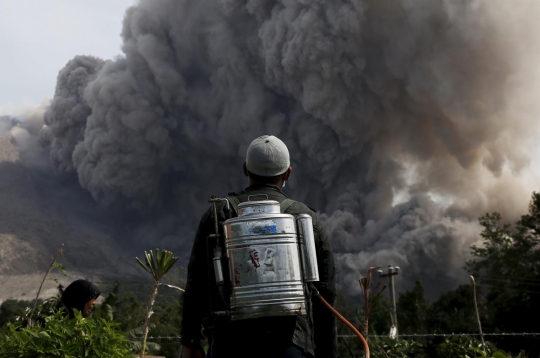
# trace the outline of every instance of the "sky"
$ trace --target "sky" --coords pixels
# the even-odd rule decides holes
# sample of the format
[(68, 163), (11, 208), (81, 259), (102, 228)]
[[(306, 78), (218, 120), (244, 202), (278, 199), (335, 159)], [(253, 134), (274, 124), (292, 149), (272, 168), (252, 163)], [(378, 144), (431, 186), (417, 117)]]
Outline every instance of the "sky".
[(91, 55), (106, 59), (111, 59), (122, 53), (120, 33), (125, 10), (137, 0), (0, 0), (0, 49), (1, 53), (0, 68), (0, 115), (11, 114), (19, 108), (31, 105), (38, 105), (53, 98), (58, 71), (63, 68), (68, 61), (77, 55)]

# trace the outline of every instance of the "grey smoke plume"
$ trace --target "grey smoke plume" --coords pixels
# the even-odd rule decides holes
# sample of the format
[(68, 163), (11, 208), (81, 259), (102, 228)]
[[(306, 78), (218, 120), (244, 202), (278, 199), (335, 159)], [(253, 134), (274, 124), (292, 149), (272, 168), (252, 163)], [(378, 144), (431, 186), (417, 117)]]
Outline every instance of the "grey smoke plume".
[(85, 56), (78, 56), (73, 59), (59, 72), (54, 99), (45, 113), (44, 120), (47, 129), (43, 131), (43, 140), (50, 141), (50, 157), (54, 167), (64, 173), (69, 173), (74, 171), (72, 156), (75, 146), (82, 141), (86, 125), (86, 118), (92, 113), (84, 98), (84, 91), (90, 81), (94, 79), (98, 71), (102, 68), (104, 61), (95, 57)]
[(207, 0), (157, 1), (144, 0), (127, 11), (122, 32), (124, 57), (107, 62), (85, 57), (74, 58), (60, 73), (54, 101), (47, 112), (52, 163), (62, 172), (75, 171), (82, 186), (104, 205), (130, 208), (150, 217), (137, 240), (148, 244), (159, 240), (175, 246), (194, 229), (210, 195), (241, 189), (246, 182), (240, 168), (249, 142), (259, 134), (273, 134), (284, 140), (292, 153), (293, 179), (288, 187), (292, 196), (321, 210), (337, 255), (341, 282), (355, 282), (366, 267), (373, 265), (400, 264), (406, 277), (458, 278), (471, 244), (479, 240), (476, 218), (489, 210), (499, 210), (510, 219), (524, 211), (533, 186), (521, 177), (531, 163), (530, 149), (539, 128), (531, 121), (540, 111), (532, 94), (540, 82), (536, 64), (540, 56), (536, 20), (540, 10), (535, 0), (525, 0), (517, 4), (499, 0), (452, 1), (298, 0)]

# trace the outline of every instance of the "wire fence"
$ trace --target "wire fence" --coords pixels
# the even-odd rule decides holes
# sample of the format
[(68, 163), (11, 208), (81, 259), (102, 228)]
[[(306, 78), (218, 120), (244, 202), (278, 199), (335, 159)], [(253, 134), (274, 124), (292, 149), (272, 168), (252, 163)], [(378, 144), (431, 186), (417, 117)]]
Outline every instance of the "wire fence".
[[(467, 336), (482, 336), (478, 333), (451, 333), (443, 334), (445, 333), (437, 334), (400, 334), (399, 337), (402, 338), (413, 338), (418, 337), (416, 338), (427, 337), (449, 337), (458, 336), (462, 337)], [(540, 333), (534, 332), (525, 332), (521, 333), (484, 333), (483, 336), (521, 336), (536, 337), (540, 337)], [(357, 335), (338, 335), (337, 338), (357, 338)], [(388, 335), (369, 335), (370, 338), (388, 338)]]
[[(400, 334), (398, 338), (413, 338), (436, 337), (451, 337), (458, 336), (462, 337), (467, 336), (480, 336), (480, 333), (457, 333), (437, 334), (439, 333), (432, 334), (426, 333), (424, 334)], [(530, 337), (540, 337), (540, 332), (514, 332), (510, 333), (486, 333), (482, 336), (506, 336), (511, 337), (515, 336)], [(180, 340), (182, 336), (148, 336), (146, 340)], [(337, 335), (338, 338), (357, 338), (357, 335)], [(388, 338), (388, 335), (369, 335), (370, 338)], [(138, 337), (131, 337), (132, 340), (142, 339), (143, 337), (136, 336)]]

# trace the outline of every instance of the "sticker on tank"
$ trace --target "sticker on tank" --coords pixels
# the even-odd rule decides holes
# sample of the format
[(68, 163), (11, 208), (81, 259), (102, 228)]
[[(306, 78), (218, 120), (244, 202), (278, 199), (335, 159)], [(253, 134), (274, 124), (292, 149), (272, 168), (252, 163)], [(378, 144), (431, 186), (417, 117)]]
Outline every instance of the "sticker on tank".
[(277, 234), (277, 226), (274, 220), (259, 220), (257, 221), (246, 222), (247, 230), (248, 235), (260, 235)]

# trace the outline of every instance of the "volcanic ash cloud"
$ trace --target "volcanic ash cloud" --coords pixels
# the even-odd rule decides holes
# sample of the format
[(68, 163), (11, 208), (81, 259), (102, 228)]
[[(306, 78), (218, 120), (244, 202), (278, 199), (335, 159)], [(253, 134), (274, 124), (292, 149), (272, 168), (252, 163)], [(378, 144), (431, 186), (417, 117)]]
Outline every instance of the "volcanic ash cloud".
[(368, 265), (400, 264), (411, 278), (429, 271), (430, 276), (457, 278), (471, 244), (479, 240), (476, 218), (487, 211), (500, 210), (511, 220), (524, 211), (535, 181), (520, 185), (520, 179), (531, 165), (531, 149), (538, 132), (537, 117), (540, 112), (533, 93), (538, 93), (540, 48), (536, 20), (540, 14), (540, 4), (532, 0), (511, 3), (500, 0), (473, 1), (269, 0), (165, 0), (159, 2), (144, 0), (126, 12), (122, 34), (124, 57), (105, 62), (91, 57), (76, 57), (60, 73), (55, 98), (45, 117), (49, 130), (52, 162), (60, 172), (75, 172), (83, 186), (101, 203), (153, 214), (157, 221), (155, 234), (174, 242), (180, 231), (193, 230), (210, 194), (223, 195), (246, 185), (240, 169), (247, 146), (254, 137), (268, 133), (283, 138), (292, 152), (293, 178), (288, 189), (294, 197), (320, 209), (335, 248), (341, 282), (355, 280)]

